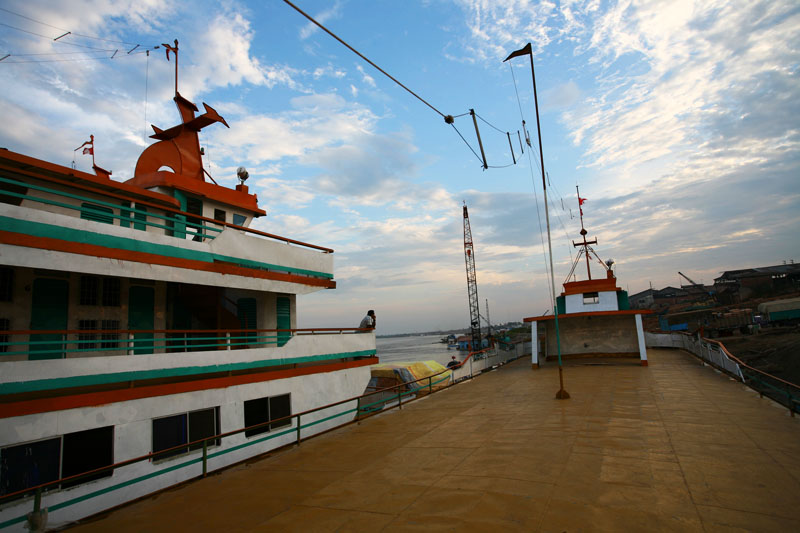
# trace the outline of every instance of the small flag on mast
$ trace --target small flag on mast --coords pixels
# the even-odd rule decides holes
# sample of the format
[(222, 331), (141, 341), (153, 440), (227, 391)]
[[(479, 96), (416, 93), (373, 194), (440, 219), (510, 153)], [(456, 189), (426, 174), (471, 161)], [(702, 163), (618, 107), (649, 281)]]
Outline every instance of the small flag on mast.
[(531, 43), (529, 43), (521, 49), (515, 51), (510, 54), (503, 62), (507, 61), (510, 59), (524, 55), (532, 55), (532, 50)]

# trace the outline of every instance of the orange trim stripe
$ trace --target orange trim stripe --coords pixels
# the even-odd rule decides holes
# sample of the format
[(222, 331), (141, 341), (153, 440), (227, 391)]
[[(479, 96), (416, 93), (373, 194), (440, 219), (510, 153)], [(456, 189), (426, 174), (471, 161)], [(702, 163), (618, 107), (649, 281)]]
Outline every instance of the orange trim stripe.
[[(652, 314), (652, 310), (640, 310), (636, 309), (634, 310), (602, 311), (590, 312), (573, 313), (559, 314), (559, 319), (574, 317), (597, 316), (631, 315), (640, 314), (644, 315), (647, 314)], [(523, 318), (523, 322), (535, 322), (555, 319), (553, 315), (546, 315), (548, 316), (529, 317)]]
[(88, 393), (15, 402), (1, 405), (0, 418), (5, 418), (85, 407), (90, 407), (146, 398), (163, 396), (214, 389), (320, 373), (324, 373), (372, 365), (380, 362), (376, 356), (352, 361), (283, 370), (271, 371), (235, 376), (197, 380), (179, 383), (146, 386), (109, 391)]
[(188, 259), (168, 257), (144, 252), (114, 249), (92, 244), (69, 242), (47, 237), (39, 237), (4, 231), (0, 230), (0, 243), (33, 248), (129, 261), (211, 272), (215, 273), (296, 283), (327, 288), (336, 288), (336, 282), (328, 279), (310, 277), (251, 269), (223, 263), (211, 263)]

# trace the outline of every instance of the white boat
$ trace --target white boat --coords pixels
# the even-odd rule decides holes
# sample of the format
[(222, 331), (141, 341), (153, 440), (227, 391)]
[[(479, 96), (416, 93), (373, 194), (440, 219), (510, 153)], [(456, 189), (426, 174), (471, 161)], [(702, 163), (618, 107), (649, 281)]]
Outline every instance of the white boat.
[[(154, 126), (156, 142), (142, 152), (131, 179), (117, 181), (95, 164), (95, 175), (39, 160), (8, 150), (0, 150), (0, 331), (0, 446), (0, 530), (23, 531), (29, 521), (47, 521), (47, 528), (61, 526), (194, 477), (202, 471), (222, 468), (287, 444), (354, 419), (346, 404), (305, 415), (300, 423), (296, 414), (361, 395), (370, 379), (369, 365), (377, 363), (374, 332), (351, 328), (297, 330), (298, 295), (334, 288), (333, 250), (252, 229), (252, 219), (266, 215), (245, 183), (246, 170), (235, 189), (215, 184), (204, 170), (198, 135), (202, 128), (226, 121), (207, 105), (203, 114), (176, 91), (175, 98), (182, 122), (164, 131)], [(31, 491), (36, 486), (162, 451), (167, 453)], [(247, 427), (252, 429), (202, 443), (190, 443)]]

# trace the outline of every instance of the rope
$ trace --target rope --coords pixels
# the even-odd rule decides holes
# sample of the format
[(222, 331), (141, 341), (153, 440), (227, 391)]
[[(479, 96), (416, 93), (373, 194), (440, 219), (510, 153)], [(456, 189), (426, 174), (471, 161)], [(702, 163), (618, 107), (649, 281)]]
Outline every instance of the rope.
[(481, 166), (483, 166), (483, 162), (482, 158), (478, 155), (472, 147), (455, 126), (455, 124), (451, 124), (451, 125), (464, 142), (469, 148), (479, 161), (481, 164)]
[(358, 51), (336, 35), (299, 8), (290, 1), (288, 0), (283, 0), (284, 2), (339, 42), (349, 49), (408, 92), (441, 116), (441, 117), (446, 118), (445, 114), (440, 111), (414, 92), (385, 71)]

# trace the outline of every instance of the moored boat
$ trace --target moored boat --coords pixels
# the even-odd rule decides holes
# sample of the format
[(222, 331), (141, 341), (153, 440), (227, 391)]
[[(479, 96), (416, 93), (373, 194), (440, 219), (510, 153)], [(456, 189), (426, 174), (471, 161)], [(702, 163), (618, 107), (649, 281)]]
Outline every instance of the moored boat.
[[(197, 476), (199, 463), (213, 471), (285, 445), (304, 435), (322, 432), (355, 417), (351, 414), (328, 420), (345, 406), (307, 416), (301, 429), (294, 414), (361, 395), (370, 378), (369, 365), (377, 362), (374, 332), (355, 328), (297, 329), (298, 296), (335, 287), (332, 249), (253, 229), (250, 222), (266, 214), (246, 185), (247, 171), (239, 169), (239, 184), (232, 188), (216, 184), (204, 170), (198, 135), (201, 129), (226, 120), (206, 104), (204, 113), (177, 92), (174, 97), (182, 122), (165, 130), (154, 127), (156, 142), (143, 150), (131, 179), (118, 181), (96, 164), (92, 174), (0, 149), (0, 420), (0, 529), (22, 530), (34, 508), (33, 520), (57, 527)], [(52, 484), (34, 493), (34, 487), (162, 451), (134, 464)], [(207, 438), (244, 428), (250, 429), (218, 440)]]

